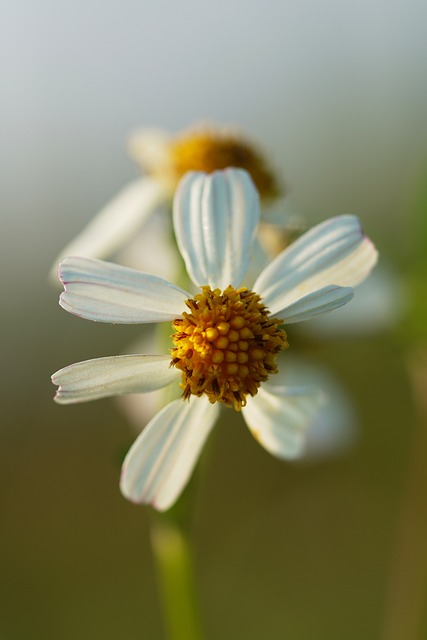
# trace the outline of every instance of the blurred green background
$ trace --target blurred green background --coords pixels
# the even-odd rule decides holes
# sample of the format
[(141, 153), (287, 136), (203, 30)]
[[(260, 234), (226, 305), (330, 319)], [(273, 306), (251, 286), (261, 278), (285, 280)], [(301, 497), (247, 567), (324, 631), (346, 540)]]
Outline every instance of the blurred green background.
[[(112, 400), (67, 407), (54, 405), (50, 373), (75, 361), (123, 352), (139, 335), (140, 328), (97, 325), (67, 315), (57, 305), (57, 292), (48, 284), (47, 273), (56, 254), (136, 171), (125, 151), (125, 137), (136, 127), (156, 125), (174, 131), (202, 119), (239, 124), (262, 143), (287, 181), (292, 208), (311, 223), (339, 213), (358, 213), (386, 262), (404, 282), (407, 304), (397, 324), (382, 331), (332, 339), (289, 332), (291, 347), (330, 369), (351, 398), (358, 421), (358, 437), (353, 447), (339, 455), (294, 465), (273, 460), (251, 437), (239, 417), (216, 426), (205, 462), (192, 531), (202, 615), (207, 639), (384, 640), (420, 640), (427, 637), (425, 581), (421, 572), (427, 552), (418, 537), (426, 522), (424, 499), (427, 482), (416, 459), (420, 426), (407, 365), (410, 353), (420, 346), (419, 325), (410, 318), (412, 285), (417, 275), (423, 188), (427, 143), (426, 5), (418, 0), (307, 3), (222, 1), (208, 4), (189, 0), (54, 3), (19, 0), (4, 3), (2, 157), (2, 223), (0, 259), (3, 285), (2, 324), (3, 403), (0, 454), (1, 565), (0, 638), (6, 640), (108, 640), (116, 638), (162, 640), (164, 636), (149, 545), (149, 511), (126, 503), (117, 489), (120, 463), (135, 434)], [(410, 594), (414, 609), (408, 613), (404, 597), (395, 599), (396, 588)], [(418, 474), (415, 493), (407, 491), (414, 465)], [(403, 573), (399, 573), (402, 539), (411, 541), (404, 554)], [(423, 299), (423, 283), (418, 280), (418, 296)]]

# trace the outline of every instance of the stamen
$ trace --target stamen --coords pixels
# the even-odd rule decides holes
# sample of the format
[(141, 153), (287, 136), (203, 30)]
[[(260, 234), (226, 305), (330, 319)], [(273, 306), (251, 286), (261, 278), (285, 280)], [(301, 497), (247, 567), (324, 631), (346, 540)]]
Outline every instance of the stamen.
[(286, 331), (279, 327), (281, 321), (270, 317), (268, 309), (264, 306), (257, 294), (244, 288), (236, 290), (230, 285), (224, 292), (207, 286), (193, 299), (187, 300), (186, 304), (191, 313), (184, 312), (181, 318), (174, 321), (173, 326), (177, 330), (172, 336), (175, 347), (171, 350), (171, 365), (182, 371), (182, 381), (183, 397), (188, 399), (191, 394), (198, 396), (207, 395), (211, 403), (218, 401), (239, 410), (246, 405), (246, 396), (256, 394), (261, 383), (277, 371), (275, 360), (278, 352), (288, 348)]

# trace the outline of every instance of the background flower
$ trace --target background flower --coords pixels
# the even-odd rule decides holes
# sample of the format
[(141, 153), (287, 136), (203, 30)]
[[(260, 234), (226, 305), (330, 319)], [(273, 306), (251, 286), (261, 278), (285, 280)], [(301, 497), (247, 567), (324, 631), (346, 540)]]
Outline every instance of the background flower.
[[(145, 254), (155, 232), (165, 255), (173, 253), (169, 246), (171, 232), (170, 223), (165, 214), (157, 209), (170, 206), (173, 193), (180, 179), (190, 170), (209, 172), (230, 167), (241, 167), (249, 172), (264, 202), (272, 202), (280, 193), (278, 180), (265, 157), (247, 137), (235, 127), (206, 124), (198, 124), (176, 135), (168, 135), (165, 131), (154, 129), (144, 129), (133, 135), (129, 142), (129, 150), (141, 168), (142, 176), (123, 188), (62, 251), (55, 260), (50, 272), (51, 278), (56, 282), (57, 266), (61, 258), (71, 255), (99, 258), (106, 258), (132, 244), (137, 246), (139, 267), (152, 272), (153, 265)], [(155, 212), (161, 216), (161, 226), (151, 223), (151, 228), (146, 228)], [(161, 268), (165, 273), (165, 264)]]

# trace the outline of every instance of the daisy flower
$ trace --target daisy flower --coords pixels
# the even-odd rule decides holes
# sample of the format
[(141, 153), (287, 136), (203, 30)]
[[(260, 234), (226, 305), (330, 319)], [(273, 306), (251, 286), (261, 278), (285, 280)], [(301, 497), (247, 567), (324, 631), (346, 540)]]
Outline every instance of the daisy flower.
[(303, 452), (306, 431), (324, 400), (323, 393), (314, 387), (274, 385), (268, 381), (277, 371), (277, 355), (288, 348), (288, 336), (283, 326), (310, 319), (331, 311), (347, 303), (353, 296), (353, 287), (366, 277), (376, 262), (377, 253), (372, 243), (364, 234), (356, 217), (349, 215), (332, 218), (311, 229), (278, 256), (260, 273), (251, 290), (242, 287), (260, 214), (258, 194), (247, 172), (236, 168), (209, 174), (194, 171), (184, 177), (175, 194), (173, 220), (178, 247), (185, 262), (188, 274), (199, 293), (192, 294), (159, 277), (114, 264), (81, 257), (64, 259), (59, 268), (59, 275), (65, 289), (60, 298), (60, 305), (69, 312), (94, 321), (117, 323), (142, 323), (171, 322), (173, 327), (171, 352), (167, 355), (136, 355), (109, 357), (81, 362), (58, 371), (51, 379), (59, 386), (55, 400), (64, 404), (129, 393), (148, 392), (173, 384), (182, 394), (154, 416), (133, 444), (124, 461), (120, 485), (123, 494), (133, 502), (150, 504), (158, 510), (166, 510), (174, 503), (188, 481), (201, 449), (224, 406), (240, 412), (251, 432), (264, 448), (280, 458), (296, 458)]
[[(283, 192), (267, 161), (255, 144), (234, 127), (207, 125), (196, 125), (173, 136), (159, 129), (144, 129), (132, 135), (129, 142), (129, 152), (141, 170), (141, 176), (124, 187), (111, 201), (107, 203), (80, 233), (62, 250), (55, 260), (50, 273), (50, 278), (57, 282), (57, 265), (64, 256), (74, 255), (104, 259), (129, 246), (149, 222), (153, 213), (170, 203), (180, 179), (189, 171), (211, 172), (229, 167), (242, 168), (249, 172), (264, 202), (270, 202)], [(143, 261), (140, 255), (138, 263)]]

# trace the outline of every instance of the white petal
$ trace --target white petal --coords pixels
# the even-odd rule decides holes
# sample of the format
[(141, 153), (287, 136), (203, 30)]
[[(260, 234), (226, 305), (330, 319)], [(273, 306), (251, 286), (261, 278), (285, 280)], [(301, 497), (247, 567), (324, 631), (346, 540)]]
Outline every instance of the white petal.
[(120, 394), (150, 392), (164, 387), (179, 378), (179, 372), (175, 369), (170, 367), (170, 356), (164, 355), (124, 355), (122, 356), (108, 357), (90, 360), (74, 364), (61, 369), (52, 376), (52, 382), (59, 386), (55, 399), (59, 403), (64, 404), (77, 403)]
[(303, 329), (307, 331), (315, 331), (317, 337), (321, 336), (330, 339), (374, 334), (388, 330), (397, 324), (403, 317), (407, 310), (408, 301), (407, 297), (408, 293), (405, 289), (403, 281), (389, 266), (379, 265), (366, 281), (356, 288), (354, 298), (351, 303), (333, 314), (317, 319), (315, 324), (307, 323)]
[(210, 174), (199, 172), (189, 172), (181, 181), (175, 194), (174, 203), (174, 225), (178, 246), (184, 258), (189, 275), (197, 286), (207, 285), (223, 289), (230, 285), (239, 286), (248, 267), (255, 231), (259, 218), (259, 197), (248, 173), (240, 169), (228, 169)]
[(60, 305), (71, 313), (94, 321), (116, 323), (143, 323), (171, 321), (181, 315), (185, 307), (185, 300), (191, 297), (191, 295), (162, 278), (107, 262), (85, 258), (71, 257), (64, 260), (59, 267), (59, 276), (64, 285), (65, 290), (60, 297)]
[(244, 276), (243, 285), (252, 290), (253, 288), (253, 284), (261, 271), (269, 264), (270, 258), (259, 239), (259, 233), (258, 233), (254, 240), (252, 252), (247, 270)]
[(270, 310), (274, 314), (306, 295), (330, 285), (349, 286), (353, 287), (366, 278), (377, 261), (378, 254), (372, 242), (364, 235), (357, 217), (350, 215), (343, 215), (328, 220), (318, 225), (306, 233), (278, 256), (260, 275), (254, 286), (254, 290), (262, 296), (264, 303)]
[[(138, 434), (141, 430), (154, 416), (163, 407), (170, 402), (182, 396), (182, 391), (176, 381), (166, 387), (150, 392), (128, 394), (116, 397), (115, 401), (117, 405), (124, 414), (129, 422), (135, 429)], [(160, 336), (158, 331), (156, 325), (144, 325), (139, 333), (139, 337), (126, 348), (126, 353), (153, 354), (164, 352), (164, 335)], [(178, 383), (181, 373), (176, 368), (175, 370), (178, 374)]]
[(72, 255), (96, 258), (104, 258), (111, 255), (128, 241), (157, 207), (167, 199), (167, 194), (163, 185), (157, 180), (148, 177), (144, 177), (132, 182), (125, 187), (107, 204), (100, 211), (74, 240), (65, 247), (55, 261), (50, 273), (51, 279), (57, 281), (57, 265), (64, 257)]
[(170, 162), (170, 148), (171, 138), (169, 134), (162, 129), (154, 128), (145, 128), (133, 132), (129, 138), (128, 143), (128, 150), (130, 155), (138, 164), (141, 168), (149, 173), (157, 173), (161, 174), (164, 170), (169, 168)]
[(175, 501), (187, 483), (203, 446), (218, 416), (219, 410), (217, 404), (211, 405), (206, 398), (192, 397), (189, 402), (181, 399), (171, 402), (150, 421), (128, 452), (123, 465), (120, 486), (124, 496), (134, 502), (141, 503), (148, 503), (160, 511), (168, 509)]
[[(293, 357), (288, 353), (282, 353), (278, 359), (279, 373), (270, 377), (268, 386), (314, 386), (322, 389), (327, 399), (316, 414), (306, 433), (306, 446), (304, 452), (303, 460), (314, 460), (340, 454), (354, 444), (357, 434), (357, 416), (354, 407), (348, 394), (337, 378), (332, 375), (328, 370), (314, 362), (298, 357)], [(130, 399), (136, 396), (125, 396)]]
[[(115, 397), (115, 402), (119, 409), (125, 416), (130, 425), (135, 429), (135, 433), (139, 434), (143, 426), (147, 424), (154, 416), (167, 402), (164, 396), (166, 391), (177, 385), (169, 385), (168, 389), (163, 389), (141, 394), (128, 394)], [(169, 398), (168, 401), (174, 399), (178, 396), (174, 394), (173, 398)], [(182, 391), (179, 387), (177, 391)]]
[(247, 406), (242, 409), (243, 416), (252, 433), (259, 443), (268, 451), (279, 458), (290, 459), (297, 458), (303, 454), (306, 440), (306, 431), (321, 408), (326, 399), (321, 390), (311, 387), (298, 387), (276, 386), (265, 384), (259, 389), (257, 396), (247, 398)]
[(357, 437), (357, 416), (349, 396), (336, 380), (328, 378), (325, 372), (320, 382), (329, 400), (320, 409), (307, 431), (307, 440), (304, 458), (311, 461), (323, 458), (341, 455), (355, 444)]
[(317, 316), (322, 315), (344, 305), (352, 299), (354, 291), (351, 287), (345, 287), (329, 286), (313, 292), (295, 301), (295, 302), (273, 314), (279, 317), (287, 324), (299, 322), (311, 319)]
[(182, 260), (176, 248), (173, 237), (171, 213), (166, 208), (158, 211), (146, 221), (143, 228), (115, 255), (114, 262), (132, 268), (148, 273), (156, 274), (174, 283), (182, 267)]

